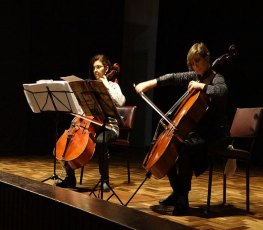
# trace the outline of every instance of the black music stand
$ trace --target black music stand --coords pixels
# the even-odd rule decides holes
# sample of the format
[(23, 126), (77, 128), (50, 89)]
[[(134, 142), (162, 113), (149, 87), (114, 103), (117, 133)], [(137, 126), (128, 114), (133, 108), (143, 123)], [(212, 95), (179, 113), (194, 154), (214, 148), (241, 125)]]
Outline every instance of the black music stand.
[(58, 137), (58, 116), (60, 112), (69, 113), (79, 113), (82, 111), (76, 99), (67, 82), (63, 81), (41, 80), (36, 83), (30, 84), (23, 84), (24, 92), (28, 103), (31, 109), (34, 113), (55, 112), (55, 143), (54, 152), (53, 175), (41, 181), (44, 182), (48, 180), (63, 180), (57, 176), (56, 171), (56, 144)]
[[(117, 118), (119, 125), (123, 125), (123, 121), (119, 114), (115, 105), (108, 91), (102, 82), (97, 80), (84, 80), (73, 76), (68, 77), (62, 77), (63, 80), (68, 81), (70, 86), (76, 97), (85, 115), (88, 116), (99, 117), (103, 122), (102, 126), (104, 151), (106, 151), (107, 145), (105, 141), (105, 130), (110, 129), (107, 123), (107, 118), (110, 117)], [(107, 184), (112, 194), (107, 200), (109, 200), (113, 195), (119, 200), (122, 205), (123, 203), (118, 196), (114, 191), (107, 181), (104, 181), (102, 177), (100, 179), (90, 193), (90, 196), (92, 193), (95, 197), (103, 199), (103, 183)], [(100, 185), (100, 190), (98, 196), (95, 193), (96, 188)]]

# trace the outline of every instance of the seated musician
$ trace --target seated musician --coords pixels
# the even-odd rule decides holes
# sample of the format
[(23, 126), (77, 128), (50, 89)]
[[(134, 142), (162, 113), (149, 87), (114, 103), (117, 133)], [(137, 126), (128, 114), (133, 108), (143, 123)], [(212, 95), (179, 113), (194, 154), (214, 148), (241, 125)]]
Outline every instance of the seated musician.
[(208, 167), (208, 152), (213, 149), (226, 147), (228, 143), (229, 129), (227, 122), (227, 111), (228, 89), (224, 77), (213, 70), (210, 64), (210, 52), (204, 43), (200, 42), (192, 45), (187, 55), (187, 64), (190, 72), (171, 73), (137, 84), (135, 90), (139, 93), (144, 92), (154, 87), (169, 85), (179, 86), (184, 87), (190, 92), (197, 90), (209, 97), (209, 108), (204, 114), (197, 126), (192, 129), (179, 147), (178, 152), (179, 157), (175, 164), (167, 173), (168, 178), (173, 192), (165, 199), (158, 201), (162, 205), (174, 206), (173, 215), (185, 215), (189, 210), (189, 205), (188, 194), (191, 189), (191, 183), (193, 172), (196, 177), (202, 174)]
[[(112, 69), (112, 65), (111, 63), (104, 54), (98, 54), (93, 57), (90, 62), (89, 69), (89, 78), (93, 80), (100, 80), (104, 83), (116, 106), (120, 106), (124, 105), (126, 99), (125, 98), (118, 83), (115, 81), (108, 80), (107, 75)], [(116, 139), (119, 135), (119, 130), (118, 123), (116, 119), (109, 116), (107, 123), (111, 125), (114, 129), (106, 130), (104, 133), (102, 129), (96, 133), (96, 141), (95, 154), (98, 154), (99, 166), (99, 171), (101, 176), (101, 180), (103, 183), (103, 191), (107, 192), (111, 189), (109, 189), (109, 152), (107, 148), (105, 151), (104, 140), (106, 144)], [(66, 173), (66, 175), (63, 181), (57, 183), (56, 186), (67, 188), (73, 188), (76, 186), (76, 182), (75, 171), (71, 168), (67, 162), (65, 162), (64, 166)]]

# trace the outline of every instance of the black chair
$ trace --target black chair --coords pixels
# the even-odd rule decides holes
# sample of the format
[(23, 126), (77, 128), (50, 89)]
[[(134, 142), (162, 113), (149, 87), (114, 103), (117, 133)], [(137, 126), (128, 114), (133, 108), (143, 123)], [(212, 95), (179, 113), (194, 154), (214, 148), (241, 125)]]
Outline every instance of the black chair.
[[(250, 182), (250, 162), (252, 154), (253, 153), (256, 139), (258, 137), (259, 129), (262, 118), (262, 112), (263, 108), (259, 107), (254, 108), (237, 108), (234, 116), (230, 130), (230, 136), (232, 140), (232, 143), (226, 150), (210, 153), (210, 160), (209, 175), (208, 184), (207, 207), (207, 212), (209, 212), (210, 208), (211, 193), (212, 187), (212, 180), (214, 161), (217, 159), (222, 159), (226, 161), (230, 159), (234, 159), (238, 162), (241, 161), (245, 163), (246, 171), (246, 211), (249, 212), (250, 208), (250, 196), (249, 192)], [(223, 175), (223, 204), (227, 203), (226, 202), (226, 182), (227, 176), (225, 172)]]
[[(130, 138), (134, 125), (135, 117), (137, 106), (132, 106), (129, 105), (125, 106), (117, 107), (117, 109), (120, 115), (123, 120), (123, 126), (120, 126), (120, 134), (118, 138), (113, 142), (111, 142), (108, 146), (110, 151), (110, 155), (114, 150), (122, 151), (126, 158), (127, 164), (127, 169), (128, 183), (130, 183), (130, 162), (128, 153), (130, 146)], [(80, 184), (82, 184), (83, 175), (84, 171), (84, 167), (81, 168), (80, 179)]]

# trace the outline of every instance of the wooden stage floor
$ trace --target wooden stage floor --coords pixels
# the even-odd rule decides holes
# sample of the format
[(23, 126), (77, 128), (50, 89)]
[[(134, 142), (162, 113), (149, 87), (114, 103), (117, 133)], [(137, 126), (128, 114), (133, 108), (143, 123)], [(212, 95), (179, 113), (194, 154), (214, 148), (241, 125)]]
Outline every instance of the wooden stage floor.
[[(208, 176), (207, 172), (198, 178), (193, 177), (192, 185), (192, 189), (189, 195), (190, 205), (190, 211), (188, 216), (172, 216), (173, 207), (163, 207), (159, 205), (158, 201), (172, 193), (167, 178), (157, 179), (153, 177), (147, 179), (135, 195), (135, 193), (145, 178), (147, 172), (142, 168), (143, 157), (139, 156), (135, 157), (135, 151), (131, 161), (131, 183), (127, 184), (127, 173), (124, 158), (120, 153), (111, 156), (110, 171), (110, 184), (114, 191), (122, 202), (120, 202), (114, 194), (108, 201), (122, 205), (121, 203), (125, 204), (129, 201), (127, 207), (132, 208), (163, 218), (197, 229), (261, 229), (263, 225), (263, 170), (255, 167), (251, 169), (250, 207), (251, 213), (245, 212), (245, 185), (244, 172), (242, 165), (238, 166), (236, 174), (232, 177), (228, 179), (227, 198), (227, 205), (221, 206), (222, 198), (222, 175), (218, 164), (213, 180), (211, 207), (211, 213), (208, 215), (204, 213), (207, 196), (207, 182)], [(0, 156), (0, 170), (6, 172), (38, 181), (42, 181), (52, 176), (54, 168), (54, 160), (52, 156), (48, 155), (19, 155), (15, 156)], [(85, 193), (97, 199), (91, 191), (99, 180), (98, 166), (96, 157), (95, 155), (85, 167), (83, 183), (79, 185), (80, 169), (75, 170), (78, 181), (77, 188), (73, 190), (80, 193)], [(56, 164), (56, 173), (60, 178), (64, 178), (64, 172), (61, 165), (59, 161)], [(103, 192), (103, 199), (107, 200), (112, 193), (110, 192)], [(42, 183), (54, 185), (54, 180), (48, 180)]]

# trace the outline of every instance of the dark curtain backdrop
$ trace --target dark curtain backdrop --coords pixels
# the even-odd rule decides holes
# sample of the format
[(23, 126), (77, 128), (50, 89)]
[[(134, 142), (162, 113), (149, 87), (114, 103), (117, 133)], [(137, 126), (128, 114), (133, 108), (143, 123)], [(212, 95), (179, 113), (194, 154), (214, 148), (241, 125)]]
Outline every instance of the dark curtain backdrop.
[[(238, 49), (238, 55), (230, 60), (219, 70), (225, 77), (228, 84), (230, 93), (229, 100), (229, 121), (231, 122), (236, 107), (244, 107), (263, 106), (263, 93), (261, 85), (262, 72), (261, 68), (262, 64), (262, 47), (263, 35), (261, 27), (263, 20), (262, 13), (259, 6), (254, 2), (228, 1), (159, 1), (159, 15), (158, 36), (156, 70), (156, 76), (171, 72), (183, 71), (187, 71), (186, 58), (187, 52), (193, 43), (202, 41), (206, 43), (212, 55), (212, 61), (228, 51), (230, 45), (235, 44)], [(167, 111), (179, 98), (185, 91), (185, 89), (181, 90), (170, 87), (159, 88), (154, 90), (154, 101), (163, 111)], [(256, 161), (259, 159), (263, 163), (262, 150), (262, 141), (259, 141), (257, 146)], [(160, 117), (155, 113), (153, 120), (153, 132)]]
[[(59, 114), (59, 124), (54, 114), (34, 114), (30, 109), (26, 101), (21, 84), (34, 82), (41, 79), (52, 79), (56, 80), (60, 77), (74, 74), (83, 78), (87, 76), (89, 60), (95, 53), (106, 52), (112, 61), (121, 63), (123, 38), (124, 8), (125, 1), (121, 0), (95, 1), (41, 1), (37, 0), (13, 1), (3, 0), (1, 4), (1, 85), (0, 96), (1, 119), (0, 154), (51, 154), (54, 145), (56, 126), (59, 133), (68, 128), (72, 117), (64, 114)], [(230, 89), (230, 121), (235, 107), (263, 106), (261, 84), (262, 46), (262, 17), (261, 7), (250, 1), (245, 2), (235, 0), (207, 1), (183, 1), (165, 0), (159, 2), (159, 19), (157, 45), (156, 76), (169, 72), (187, 70), (186, 63), (186, 53), (194, 42), (203, 41), (207, 44), (211, 52), (213, 60), (227, 52), (230, 45), (235, 43), (238, 48), (238, 56), (223, 70)], [(154, 101), (163, 111), (167, 111), (184, 91), (168, 88), (154, 89)], [(153, 132), (160, 118), (153, 112)], [(256, 156), (262, 163), (261, 148), (259, 144)], [(130, 89), (123, 89), (127, 95)], [(124, 81), (120, 77), (120, 84)]]
[(51, 154), (55, 143), (56, 132), (60, 136), (63, 130), (68, 128), (72, 119), (71, 115), (49, 113), (35, 114), (31, 111), (24, 95), (22, 83), (33, 83), (41, 79), (52, 79), (57, 80), (62, 76), (75, 75), (83, 78), (87, 78), (89, 60), (95, 54), (103, 52), (108, 55), (112, 62), (121, 62), (121, 47), (123, 24), (123, 10), (124, 4), (122, 0), (96, 1), (38, 1), (25, 1), (1, 1), (1, 25), (3, 29), (1, 35), (2, 39), (1, 50), (1, 99), (0, 103), (2, 127), (0, 149), (0, 154)]

